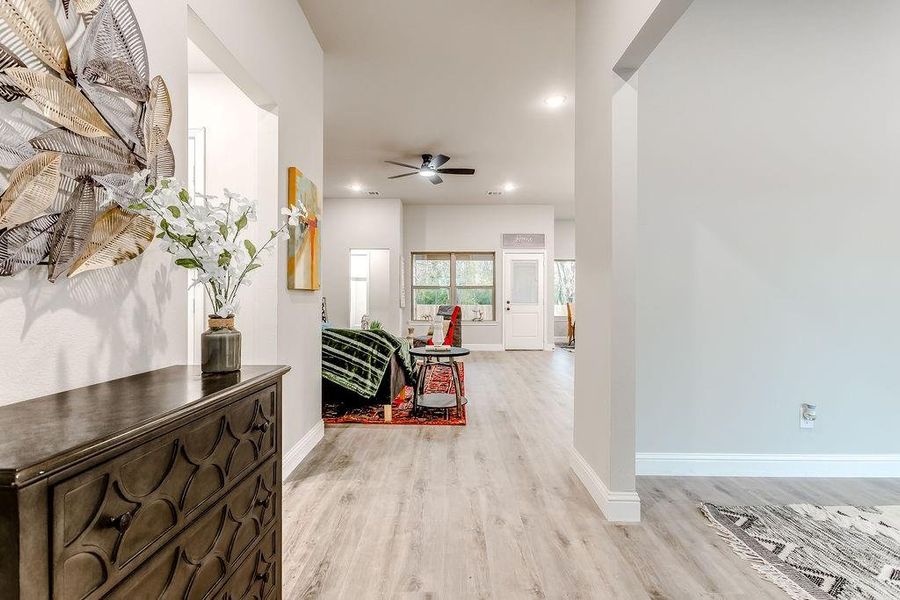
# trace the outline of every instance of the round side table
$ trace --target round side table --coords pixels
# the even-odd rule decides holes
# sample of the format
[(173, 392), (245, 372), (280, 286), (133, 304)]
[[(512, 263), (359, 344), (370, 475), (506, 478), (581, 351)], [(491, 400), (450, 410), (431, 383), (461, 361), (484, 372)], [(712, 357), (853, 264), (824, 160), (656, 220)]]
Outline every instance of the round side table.
[[(417, 414), (419, 408), (443, 409), (445, 413), (445, 418), (449, 420), (449, 410), (455, 407), (457, 411), (457, 416), (461, 416), (461, 407), (467, 404), (467, 398), (462, 395), (459, 368), (456, 359), (469, 355), (470, 351), (464, 348), (453, 347), (446, 351), (430, 351), (427, 346), (410, 349), (411, 356), (425, 360), (419, 370), (413, 398), (413, 415)], [(426, 373), (429, 369), (442, 368), (450, 368), (455, 394), (441, 393), (425, 393), (425, 385)]]

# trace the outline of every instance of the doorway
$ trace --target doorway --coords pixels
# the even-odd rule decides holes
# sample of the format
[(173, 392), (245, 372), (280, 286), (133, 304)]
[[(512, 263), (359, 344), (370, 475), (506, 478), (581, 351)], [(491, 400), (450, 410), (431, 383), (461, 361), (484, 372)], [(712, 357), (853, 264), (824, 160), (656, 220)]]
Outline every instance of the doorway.
[[(269, 231), (277, 227), (278, 215), (277, 115), (254, 102), (217, 63), (196, 44), (188, 39), (188, 186), (196, 201), (202, 201), (202, 195), (222, 196), (225, 188), (256, 201), (256, 219), (247, 225), (247, 238), (255, 242), (267, 239)], [(243, 362), (247, 364), (275, 364), (276, 360), (276, 303), (277, 261), (268, 259), (254, 272), (253, 285), (241, 290), (237, 315), (237, 328), (242, 332)], [(188, 299), (188, 361), (197, 365), (200, 361), (200, 333), (206, 329), (207, 316), (211, 311), (202, 285), (190, 287)]]
[(543, 350), (545, 346), (546, 315), (545, 308), (545, 253), (530, 253), (504, 252), (504, 295), (503, 314), (504, 350)]
[(360, 326), (363, 316), (367, 316), (370, 323), (379, 322), (383, 327), (390, 317), (392, 310), (390, 294), (390, 249), (351, 249), (350, 254), (350, 272), (349, 325), (354, 328)]

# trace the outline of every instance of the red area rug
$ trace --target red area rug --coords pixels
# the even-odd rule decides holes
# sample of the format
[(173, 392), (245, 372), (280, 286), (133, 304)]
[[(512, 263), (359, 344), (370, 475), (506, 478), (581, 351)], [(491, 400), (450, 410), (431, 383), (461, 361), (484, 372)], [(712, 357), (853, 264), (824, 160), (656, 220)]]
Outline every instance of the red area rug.
[[(323, 421), (327, 424), (358, 424), (466, 426), (466, 407), (464, 406), (458, 416), (455, 408), (449, 411), (449, 419), (445, 418), (445, 410), (420, 409), (416, 416), (412, 416), (413, 387), (406, 387), (392, 403), (390, 420), (385, 420), (385, 406), (381, 405), (364, 406), (348, 410), (345, 414), (338, 416), (326, 416)], [(455, 388), (449, 368), (429, 369), (426, 376), (425, 387), (426, 393), (455, 393)], [(461, 386), (464, 394), (465, 387), (464, 376), (464, 363), (459, 363)]]

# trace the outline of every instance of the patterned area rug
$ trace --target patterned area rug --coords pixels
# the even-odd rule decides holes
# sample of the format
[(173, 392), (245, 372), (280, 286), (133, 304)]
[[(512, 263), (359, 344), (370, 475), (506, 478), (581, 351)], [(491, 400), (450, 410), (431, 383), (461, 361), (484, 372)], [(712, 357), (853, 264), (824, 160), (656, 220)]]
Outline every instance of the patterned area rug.
[(751, 563), (754, 569), (783, 589), (791, 598), (799, 600), (867, 600), (900, 599), (900, 506), (864, 507), (820, 507), (811, 505), (723, 507), (705, 503), (700, 508), (721, 536), (728, 541), (737, 554)]
[[(384, 405), (363, 406), (352, 408), (341, 415), (337, 407), (326, 405), (323, 408), (325, 424), (352, 424), (405, 425), (437, 425), (466, 426), (466, 406), (462, 408), (461, 414), (457, 415), (455, 407), (449, 411), (449, 419), (445, 418), (445, 410), (420, 409), (417, 416), (412, 415), (413, 387), (406, 387), (392, 403), (390, 422), (385, 420), (385, 409)], [(455, 388), (449, 368), (429, 369), (426, 376), (425, 387), (426, 393), (455, 393)], [(459, 362), (461, 385), (464, 396), (465, 386), (465, 374), (464, 363)]]

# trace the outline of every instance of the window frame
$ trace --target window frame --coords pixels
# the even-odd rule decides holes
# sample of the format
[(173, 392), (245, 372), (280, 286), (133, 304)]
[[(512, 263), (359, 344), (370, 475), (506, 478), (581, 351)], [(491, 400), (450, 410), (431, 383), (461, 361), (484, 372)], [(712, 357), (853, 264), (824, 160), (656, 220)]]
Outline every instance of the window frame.
[[(412, 322), (424, 323), (429, 321), (417, 318), (415, 296), (417, 290), (440, 290), (449, 289), (450, 305), (458, 305), (458, 298), (457, 291), (461, 289), (490, 289), (492, 293), (492, 319), (482, 321), (464, 320), (465, 323), (488, 323), (492, 324), (497, 322), (497, 253), (493, 251), (463, 251), (414, 251), (410, 253), (410, 318)], [(457, 285), (456, 272), (457, 255), (479, 255), (490, 256), (493, 265), (492, 272), (492, 280), (490, 285)], [(435, 256), (445, 255), (449, 257), (450, 263), (450, 286), (415, 285), (415, 267), (416, 257), (422, 255)]]

